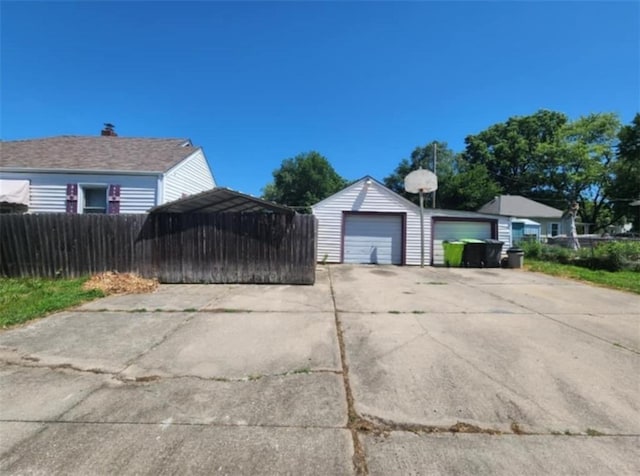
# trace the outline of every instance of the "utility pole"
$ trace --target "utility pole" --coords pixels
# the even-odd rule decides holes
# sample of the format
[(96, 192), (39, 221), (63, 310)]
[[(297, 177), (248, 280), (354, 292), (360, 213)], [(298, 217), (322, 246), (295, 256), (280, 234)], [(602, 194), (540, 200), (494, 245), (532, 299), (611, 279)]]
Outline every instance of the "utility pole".
[[(437, 176), (436, 172), (437, 156), (437, 144), (435, 141), (433, 144), (433, 173)], [(435, 189), (432, 193), (432, 208), (436, 209), (436, 191)]]

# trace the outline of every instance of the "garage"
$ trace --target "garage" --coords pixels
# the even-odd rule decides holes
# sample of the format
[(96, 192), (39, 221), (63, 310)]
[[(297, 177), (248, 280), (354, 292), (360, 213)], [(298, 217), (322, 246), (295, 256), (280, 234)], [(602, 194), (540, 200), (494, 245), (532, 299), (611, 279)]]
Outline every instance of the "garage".
[(354, 213), (344, 212), (343, 263), (392, 264), (403, 264), (403, 215), (399, 214), (369, 213)]
[(508, 217), (465, 211), (428, 208), (423, 210), (424, 218), (424, 262), (422, 255), (422, 240), (420, 208), (370, 176), (366, 176), (312, 206), (312, 213), (317, 218), (316, 252), (318, 261), (322, 263), (361, 263), (406, 265), (443, 264), (444, 260), (442, 245), (442, 240), (465, 238), (495, 238), (505, 243), (505, 249), (509, 247), (511, 227)]
[(442, 217), (437, 218), (433, 217), (433, 240), (432, 265), (444, 265), (444, 250), (442, 245), (443, 241), (455, 241), (463, 239), (478, 239), (482, 240), (496, 238), (497, 223), (493, 220), (455, 219), (442, 218)]

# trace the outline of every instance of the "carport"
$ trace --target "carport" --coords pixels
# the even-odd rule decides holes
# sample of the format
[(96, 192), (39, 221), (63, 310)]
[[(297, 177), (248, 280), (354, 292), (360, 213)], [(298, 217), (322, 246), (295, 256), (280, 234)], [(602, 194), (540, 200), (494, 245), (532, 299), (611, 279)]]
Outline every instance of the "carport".
[(174, 283), (178, 282), (300, 284), (313, 284), (315, 280), (315, 217), (298, 214), (291, 208), (225, 188), (215, 188), (204, 192), (152, 208), (142, 233), (143, 238), (151, 240), (153, 268), (163, 282)]
[(291, 208), (226, 188), (218, 187), (193, 195), (189, 196), (151, 208), (148, 213), (254, 213), (263, 212), (278, 213), (288, 215), (293, 215), (297, 212)]

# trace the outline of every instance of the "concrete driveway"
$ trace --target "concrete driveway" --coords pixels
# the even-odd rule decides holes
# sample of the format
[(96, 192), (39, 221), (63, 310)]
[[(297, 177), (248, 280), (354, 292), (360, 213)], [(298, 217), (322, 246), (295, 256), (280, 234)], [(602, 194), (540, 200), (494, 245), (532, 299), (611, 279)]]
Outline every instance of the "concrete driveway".
[(404, 267), (320, 266), (316, 286), (166, 285), (153, 294), (108, 297), (0, 334), (0, 471), (4, 474), (382, 474), (640, 474), (640, 297), (518, 270), (445, 269)]

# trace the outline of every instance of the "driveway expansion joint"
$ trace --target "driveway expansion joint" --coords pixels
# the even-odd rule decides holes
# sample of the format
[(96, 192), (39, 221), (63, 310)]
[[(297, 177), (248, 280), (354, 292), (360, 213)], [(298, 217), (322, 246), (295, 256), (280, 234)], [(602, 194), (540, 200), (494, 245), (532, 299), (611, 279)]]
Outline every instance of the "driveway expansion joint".
[(336, 299), (331, 270), (329, 266), (328, 274), (331, 297), (333, 306), (336, 330), (342, 368), (342, 372), (343, 380), (347, 402), (348, 419), (347, 427), (351, 433), (354, 451), (352, 459), (355, 474), (359, 476), (365, 476), (369, 474), (364, 447), (357, 432), (361, 431), (360, 426), (362, 419), (357, 413), (355, 409), (355, 402), (349, 378), (349, 368), (346, 359), (346, 352), (341, 319), (340, 321), (339, 312), (336, 303)]
[(102, 425), (125, 426), (159, 426), (166, 428), (173, 426), (194, 427), (244, 428), (278, 428), (332, 430), (347, 430), (349, 429), (341, 426), (313, 425), (271, 424), (228, 423), (220, 422), (195, 422), (157, 421), (151, 422), (129, 421), (101, 421), (79, 420), (67, 420), (58, 418), (46, 420), (40, 419), (36, 420), (14, 419), (0, 419), (0, 423), (28, 423), (50, 425), (60, 424), (65, 425)]

